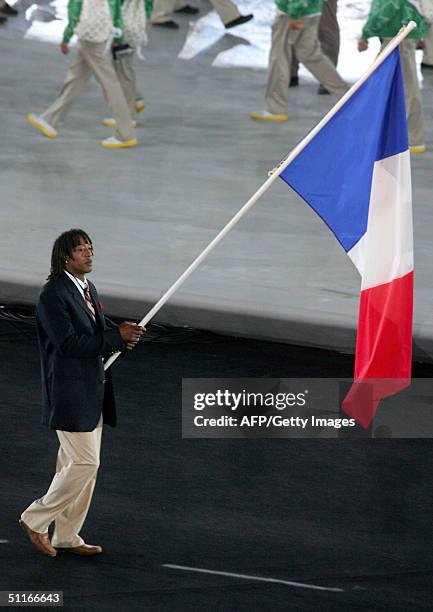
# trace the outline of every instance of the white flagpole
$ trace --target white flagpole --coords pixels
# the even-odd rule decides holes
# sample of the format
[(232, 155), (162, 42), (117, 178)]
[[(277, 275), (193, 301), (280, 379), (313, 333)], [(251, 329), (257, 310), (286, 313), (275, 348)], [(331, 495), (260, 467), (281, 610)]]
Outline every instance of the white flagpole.
[[(256, 192), (242, 207), (218, 234), (166, 292), (138, 324), (144, 327), (195, 270), (215, 247), (238, 222), (245, 214), (269, 188), (281, 173), (301, 152), (318, 133), (353, 95), (411, 31), (418, 26), (412, 20), (406, 27), (401, 29), (398, 35), (392, 39), (383, 51), (377, 57), (374, 63), (346, 93), (327, 114), (273, 171), (268, 178)], [(116, 351), (107, 361), (104, 366), (105, 371), (111, 366), (121, 353)]]

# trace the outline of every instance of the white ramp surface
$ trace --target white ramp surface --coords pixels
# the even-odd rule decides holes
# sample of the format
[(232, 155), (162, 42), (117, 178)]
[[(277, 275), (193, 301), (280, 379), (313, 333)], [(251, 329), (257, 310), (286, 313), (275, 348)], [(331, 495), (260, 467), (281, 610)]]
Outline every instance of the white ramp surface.
[[(64, 26), (65, 1), (50, 2), (20, 2), (21, 15), (0, 29), (0, 53), (4, 59), (0, 82), (1, 140), (0, 155), (1, 189), (0, 297), (2, 302), (33, 302), (49, 271), (50, 252), (54, 239), (65, 229), (82, 226), (91, 236), (96, 247), (93, 277), (108, 313), (140, 319), (266, 179), (268, 171), (290, 151), (335, 103), (331, 96), (317, 96), (317, 82), (302, 68), (299, 88), (290, 91), (289, 122), (279, 125), (251, 122), (249, 112), (263, 109), (271, 24), (275, 10), (273, 0), (239, 2), (242, 12), (254, 11), (254, 21), (226, 33), (210, 5), (203, 1), (198, 19), (176, 16), (181, 26), (176, 32), (151, 27), (145, 62), (136, 62), (138, 84), (147, 108), (139, 116), (139, 148), (122, 151), (105, 151), (98, 142), (111, 133), (100, 122), (109, 112), (96, 83), (92, 81), (69, 113), (57, 139), (50, 142), (25, 121), (27, 112), (41, 113), (58, 95), (71, 56), (63, 57), (56, 44)], [(281, 341), (315, 345), (349, 351), (354, 350), (360, 280), (357, 272), (322, 222), (281, 180), (276, 183), (158, 314), (159, 321)], [(431, 236), (433, 227), (431, 197), (431, 151), (412, 159), (416, 281), (415, 310), (415, 354), (430, 360), (433, 346)], [(373, 41), (368, 54), (359, 55), (355, 44), (370, 3), (340, 0), (339, 11), (342, 32), (341, 73), (353, 82), (370, 63), (378, 47)], [(433, 73), (423, 80), (423, 95), (427, 116), (432, 112)], [(427, 122), (427, 146), (432, 149), (431, 125)]]

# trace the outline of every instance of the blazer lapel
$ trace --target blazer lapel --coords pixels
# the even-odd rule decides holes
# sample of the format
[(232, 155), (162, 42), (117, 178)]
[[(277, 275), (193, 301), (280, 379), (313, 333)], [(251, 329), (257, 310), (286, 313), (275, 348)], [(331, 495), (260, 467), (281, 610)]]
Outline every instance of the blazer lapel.
[(79, 290), (74, 283), (69, 278), (65, 273), (63, 279), (66, 283), (66, 287), (73, 297), (78, 307), (82, 309), (93, 325), (97, 324), (96, 323), (89, 309), (86, 304), (84, 299)]

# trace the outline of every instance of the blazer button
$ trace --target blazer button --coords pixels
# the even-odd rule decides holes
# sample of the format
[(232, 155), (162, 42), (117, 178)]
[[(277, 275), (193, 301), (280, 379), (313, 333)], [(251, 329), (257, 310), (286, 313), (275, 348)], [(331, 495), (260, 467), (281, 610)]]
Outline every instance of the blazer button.
[(101, 383), (104, 384), (106, 383), (106, 379), (104, 378), (105, 379), (101, 380)]

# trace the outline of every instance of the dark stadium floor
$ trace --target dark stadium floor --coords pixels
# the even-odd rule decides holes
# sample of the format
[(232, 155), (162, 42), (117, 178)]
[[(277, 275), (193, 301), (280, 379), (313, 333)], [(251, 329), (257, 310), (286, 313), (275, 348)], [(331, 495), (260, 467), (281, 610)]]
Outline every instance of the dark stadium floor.
[[(0, 544), (0, 590), (63, 590), (66, 609), (169, 611), (339, 611), (362, 610), (431, 611), (432, 552), (433, 453), (431, 440), (322, 440), (265, 439), (195, 440), (181, 438), (181, 377), (342, 377), (351, 375), (353, 358), (323, 351), (247, 340), (181, 332), (177, 343), (171, 336), (139, 346), (134, 353), (114, 365), (120, 426), (104, 430), (101, 466), (92, 506), (82, 534), (87, 542), (101, 544), (105, 553), (98, 558), (59, 556), (53, 560), (36, 553), (22, 533), (16, 520), (26, 506), (45, 491), (52, 477), (57, 447), (56, 435), (39, 425), (39, 368), (37, 348), (30, 325), (25, 336), (8, 323), (0, 323), (1, 371), (2, 468), (0, 478), (2, 505)], [(418, 375), (431, 377), (432, 366), (417, 366)]]

